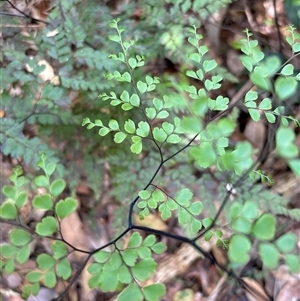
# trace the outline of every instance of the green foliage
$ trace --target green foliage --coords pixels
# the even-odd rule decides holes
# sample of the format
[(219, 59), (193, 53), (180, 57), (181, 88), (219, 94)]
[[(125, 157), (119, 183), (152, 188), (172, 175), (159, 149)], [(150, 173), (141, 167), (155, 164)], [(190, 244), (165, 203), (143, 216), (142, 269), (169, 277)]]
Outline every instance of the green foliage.
[(54, 152), (47, 148), (46, 144), (43, 144), (42, 140), (36, 137), (29, 139), (23, 134), (23, 124), (17, 124), (13, 122), (14, 121), (9, 119), (5, 119), (1, 121), (0, 137), (1, 149), (4, 155), (10, 155), (13, 157), (18, 158), (22, 156), (26, 164), (35, 164), (38, 156), (39, 152), (43, 151), (46, 152), (49, 157), (53, 156)]
[[(253, 150), (250, 144), (245, 142), (238, 143), (233, 151), (228, 149), (228, 136), (234, 131), (234, 119), (224, 118), (215, 123), (208, 124), (204, 130), (202, 123), (196, 127), (192, 123), (197, 123), (196, 119), (192, 117), (175, 118), (173, 124), (167, 121), (162, 122), (162, 126), (152, 126), (151, 119), (155, 117), (156, 109), (164, 109), (164, 102), (160, 101), (158, 106), (153, 102), (153, 108), (141, 106), (141, 96), (147, 89), (147, 85), (144, 81), (139, 86), (140, 95), (123, 92), (119, 99), (113, 91), (110, 97), (105, 94), (105, 100), (111, 99), (111, 105), (123, 104), (123, 110), (138, 108), (142, 110), (148, 119), (139, 122), (137, 127), (133, 120), (128, 120), (122, 125), (127, 133), (119, 137), (115, 135), (115, 142), (122, 143), (128, 134), (134, 135), (132, 139), (131, 152), (138, 154), (143, 150), (142, 143), (145, 138), (151, 139), (159, 149), (164, 163), (162, 147), (165, 147), (169, 137), (175, 132), (177, 144), (181, 142), (180, 134), (184, 133), (187, 129), (193, 129), (195, 133), (199, 132), (200, 143), (191, 147), (190, 155), (200, 167), (206, 168), (216, 163), (220, 171), (231, 171), (240, 176), (253, 165), (251, 154)], [(231, 210), (232, 228), (236, 231), (244, 234), (234, 234), (229, 245), (229, 256), (232, 261), (244, 264), (250, 259), (248, 254), (252, 247), (252, 241), (245, 235), (252, 235), (254, 239), (262, 240), (258, 247), (260, 256), (266, 267), (273, 268), (277, 267), (279, 256), (276, 247), (263, 241), (273, 240), (276, 229), (276, 220), (273, 214), (269, 213), (259, 215), (258, 203), (249, 200), (243, 206), (237, 202)], [(183, 189), (173, 198), (167, 195), (156, 187), (153, 191), (143, 190), (138, 194), (141, 200), (138, 204), (140, 210), (140, 218), (144, 218), (150, 214), (150, 210), (157, 209), (161, 211), (163, 220), (170, 218), (174, 210), (178, 211), (178, 221), (183, 226), (187, 223), (191, 224), (193, 232), (198, 232), (202, 227), (201, 221), (192, 217), (201, 213), (203, 205), (199, 202), (193, 202), (191, 211), (189, 202), (193, 195), (189, 189)], [(204, 75), (216, 68), (216, 62), (212, 60), (202, 62), (203, 55), (207, 50), (198, 44), (203, 36), (197, 34), (195, 27), (191, 32), (193, 37), (188, 40), (198, 51), (190, 54), (189, 58), (200, 64), (200, 68), (196, 72), (187, 70), (187, 75), (204, 82), (204, 88), (198, 89), (190, 85), (187, 90), (194, 101), (188, 109), (192, 115), (202, 119), (208, 110), (226, 110), (228, 106), (228, 99), (220, 97), (215, 100), (211, 99), (207, 94), (210, 90), (219, 88), (222, 77), (213, 77), (204, 80)], [(250, 40), (251, 34), (246, 30), (248, 40), (242, 40), (243, 45), (241, 50), (245, 53), (241, 60), (251, 73), (250, 77), (254, 84), (265, 90), (270, 90), (269, 79), (280, 67), (280, 63), (274, 65), (275, 59), (270, 58), (264, 63), (259, 66), (259, 62), (263, 60), (264, 55), (257, 47), (257, 43)], [(280, 109), (276, 108), (273, 112), (270, 98), (264, 98), (257, 106), (258, 93), (250, 90), (245, 97), (245, 105), (254, 121), (260, 120), (260, 114), (258, 109), (264, 111), (268, 122), (275, 122), (274, 116), (279, 114)], [(277, 130), (277, 141), (286, 140), (286, 143), (277, 143), (278, 151), (281, 156), (295, 158), (299, 152), (293, 144), (294, 133), (287, 127)], [(120, 81), (128, 81), (134, 85), (133, 69), (128, 58), (127, 48), (123, 46), (121, 37), (122, 29), (119, 29), (115, 20), (111, 26), (117, 30), (118, 36), (112, 40), (121, 44), (124, 53), (119, 55), (119, 60), (127, 65), (129, 72), (123, 74), (117, 73), (109, 77)], [(103, 126), (102, 120), (98, 120), (93, 123), (88, 119), (84, 119), (83, 125), (88, 124), (88, 129), (100, 125), (99, 135), (105, 135), (112, 131), (123, 133), (117, 120), (112, 120), (108, 123), (108, 127)], [(214, 233), (209, 229), (211, 222), (204, 228), (208, 228), (204, 237), (209, 240)], [(281, 75), (289, 75), (293, 70), (287, 65), (282, 70)], [(217, 237), (221, 238), (223, 232), (217, 233)], [(283, 117), (283, 124), (287, 123), (287, 118)], [(291, 96), (296, 91), (291, 89)], [(129, 102), (129, 107), (124, 105)], [(280, 93), (278, 97), (282, 100)], [(166, 114), (166, 118), (170, 115)]]
[(291, 271), (296, 271), (300, 266), (297, 262), (295, 267), (288, 261), (289, 255), (293, 258), (294, 254), (293, 253), (296, 249), (296, 236), (291, 233), (287, 233), (278, 238), (274, 245), (273, 241), (276, 231), (276, 219), (273, 214), (267, 213), (259, 215), (259, 208), (257, 203), (253, 201), (249, 201), (242, 205), (239, 203), (233, 203), (230, 210), (230, 214), (232, 221), (232, 227), (236, 232), (240, 232), (242, 234), (234, 234), (231, 239), (229, 246), (229, 257), (232, 262), (243, 264), (247, 263), (250, 257), (248, 252), (253, 251), (253, 243), (249, 238), (250, 234), (254, 240), (258, 240), (258, 253), (265, 267), (273, 269), (277, 267), (279, 262), (280, 257), (284, 258), (287, 265)]
[[(281, 103), (295, 94), (299, 88), (298, 75), (294, 73), (294, 68), (292, 64), (285, 64), (283, 68), (282, 67), (280, 59), (274, 55), (265, 59), (265, 54), (259, 49), (257, 41), (249, 39), (252, 35), (247, 29), (246, 31), (247, 39), (242, 39), (241, 51), (245, 54), (240, 57), (242, 63), (250, 73), (250, 78), (253, 84), (259, 88), (266, 91), (272, 91), (272, 77), (278, 73), (278, 75), (275, 81), (275, 93)], [(266, 118), (270, 123), (274, 123), (276, 119), (275, 116), (280, 116), (283, 125), (288, 125), (288, 119), (290, 119), (299, 125), (299, 121), (291, 116), (284, 116), (285, 107), (279, 106), (273, 110), (271, 100), (268, 98), (263, 98), (259, 105), (257, 105), (258, 93), (252, 90), (247, 92), (245, 99), (245, 104), (251, 117), (255, 121), (259, 121), (261, 117), (258, 109), (264, 112)], [(300, 52), (296, 45), (299, 45), (299, 42), (295, 42), (299, 37), (291, 25), (290, 30), (292, 38), (287, 36), (287, 42), (291, 45), (293, 53)]]
[(27, 182), (26, 178), (22, 174), (22, 169), (18, 166), (13, 169), (13, 174), (10, 175), (9, 179), (15, 186), (10, 185), (4, 186), (3, 185), (2, 192), (7, 199), (2, 204), (0, 207), (0, 217), (4, 219), (15, 219), (17, 216), (19, 208), (20, 210), (24, 206), (27, 201), (27, 193), (23, 190), (23, 186), (25, 186)]
[(176, 214), (181, 225), (183, 226), (189, 224), (191, 228), (192, 233), (197, 233), (202, 227), (202, 223), (197, 218), (202, 211), (203, 207), (202, 203), (198, 201), (196, 202), (191, 202), (193, 194), (190, 190), (186, 188), (178, 192), (174, 198), (170, 196), (165, 201), (165, 194), (161, 191), (157, 189), (151, 191), (143, 190), (139, 192), (139, 196), (141, 200), (138, 204), (138, 207), (142, 209), (139, 214), (141, 219), (143, 219), (150, 214), (150, 210), (158, 208), (161, 213), (162, 220), (168, 220), (172, 215), (172, 211), (176, 210)]
[(138, 232), (134, 232), (130, 237), (127, 247), (115, 246), (115, 250), (112, 252), (103, 251), (101, 250), (94, 254), (95, 262), (89, 266), (88, 270), (92, 275), (89, 281), (90, 288), (100, 287), (104, 291), (115, 291), (121, 284), (128, 285), (119, 296), (118, 300), (123, 300), (135, 292), (137, 294), (131, 297), (135, 300), (143, 300), (143, 295), (148, 300), (158, 300), (165, 293), (165, 289), (164, 285), (152, 286), (147, 286), (141, 289), (136, 285), (130, 284), (134, 278), (140, 281), (146, 281), (154, 272), (157, 265), (153, 259), (151, 253), (162, 254), (166, 249), (164, 244), (160, 242), (156, 243), (156, 239), (154, 235), (149, 235), (144, 241)]
[[(111, 87), (111, 82), (100, 80), (114, 65), (108, 58), (105, 45), (101, 51), (95, 50), (97, 46), (93, 47), (94, 36), (101, 36), (100, 32), (95, 33), (96, 24), (91, 23), (92, 18), (87, 18), (86, 11), (81, 1), (54, 1), (48, 21), (50, 25), (25, 38), (24, 35), (16, 35), (10, 40), (8, 29), (4, 31), (3, 36), (5, 40), (2, 57), (3, 64), (1, 70), (3, 81), (1, 81), (2, 101), (1, 111), (5, 114), (0, 120), (0, 148), (5, 155), (24, 160), (25, 164), (35, 167), (39, 158), (38, 154), (42, 151), (47, 155), (48, 160), (62, 163), (56, 171), (59, 176), (66, 175), (73, 190), (78, 184), (79, 180), (74, 177), (71, 170), (79, 168), (75, 160), (70, 160), (71, 163), (66, 162), (67, 155), (76, 149), (86, 158), (86, 162), (95, 161), (95, 155), (92, 150), (99, 148), (99, 141), (95, 141), (93, 146), (85, 147), (87, 140), (86, 132), (81, 130), (80, 123), (83, 115), (88, 111), (90, 116), (99, 111), (99, 103), (95, 102), (90, 106), (90, 100), (95, 98), (97, 92)], [(104, 14), (104, 7), (100, 9), (97, 1), (91, 1), (88, 7), (92, 9), (89, 14), (95, 15), (100, 14), (108, 20), (109, 14)], [(90, 184), (95, 193), (99, 196), (99, 188), (96, 184), (99, 176), (90, 178)], [(68, 139), (68, 146), (64, 152), (57, 151), (56, 145)], [(84, 164), (84, 172), (89, 176), (93, 170), (91, 164)], [(25, 55), (29, 49), (29, 45), (34, 45), (36, 52), (33, 56)], [(78, 100), (76, 105), (71, 104), (75, 96)], [(27, 130), (34, 128), (34, 132), (27, 135)], [(97, 173), (101, 174), (101, 170), (97, 169)], [(24, 25), (18, 24), (19, 29)], [(77, 139), (80, 135), (84, 139)], [(80, 16), (82, 10), (84, 17)], [(108, 41), (103, 39), (106, 44)]]
[[(20, 228), (13, 229), (9, 235), (10, 244), (1, 244), (1, 255), (4, 260), (4, 271), (7, 273), (13, 273), (15, 269), (15, 262), (22, 264), (28, 261), (30, 254), (30, 243), (36, 236), (49, 237), (58, 231), (60, 220), (76, 210), (77, 206), (77, 201), (72, 198), (68, 197), (64, 200), (56, 200), (64, 189), (66, 184), (64, 180), (57, 178), (52, 181), (52, 177), (57, 166), (53, 161), (47, 162), (45, 154), (41, 154), (37, 166), (41, 169), (44, 174), (39, 175), (33, 179), (33, 184), (37, 187), (43, 187), (46, 193), (34, 196), (32, 203), (32, 210), (51, 210), (56, 216), (47, 216), (43, 218), (37, 224), (34, 231), (20, 224)], [(28, 273), (26, 277), (30, 284), (24, 287), (23, 296), (27, 297), (31, 294), (37, 294), (40, 287), (40, 281), (43, 281), (46, 286), (50, 288), (55, 287), (58, 276), (65, 280), (69, 279), (72, 273), (72, 267), (67, 257), (68, 251), (65, 244), (61, 241), (54, 241), (51, 246), (52, 253), (51, 255), (44, 253), (39, 255), (36, 259), (38, 269)], [(19, 212), (27, 204), (27, 195), (24, 189), (28, 181), (23, 177), (21, 167), (16, 167), (10, 178), (13, 185), (8, 185), (3, 187), (2, 191), (8, 199), (0, 206), (0, 218), (7, 220), (18, 220)]]
[[(297, 239), (290, 231), (277, 238), (277, 214), (300, 221), (299, 209), (287, 209), (287, 201), (253, 182), (258, 178), (272, 182), (257, 166), (254, 160), (255, 148), (247, 141), (230, 144), (230, 138), (237, 126), (238, 110), (231, 107), (229, 98), (218, 94), (221, 87), (229, 78), (209, 55), (209, 50), (196, 26), (185, 28), (188, 24), (181, 14), (192, 10), (203, 19), (229, 1), (167, 1), (171, 8), (167, 18), (162, 13), (166, 1), (148, 1), (142, 4), (145, 11), (145, 18), (140, 21), (138, 31), (132, 30), (134, 24), (123, 20), (124, 28), (119, 27), (119, 20), (111, 21), (107, 40), (92, 26), (93, 18), (78, 17), (84, 5), (80, 0), (58, 2), (49, 15), (49, 21), (55, 28), (48, 26), (36, 35), (37, 55), (32, 58), (23, 54), (23, 48), (16, 52), (9, 43), (4, 52), (5, 66), (3, 70), (5, 79), (2, 83), (5, 116), (1, 120), (1, 152), (14, 158), (23, 157), (24, 162), (38, 167), (41, 172), (29, 181), (35, 193), (29, 205), (27, 193), (28, 180), (17, 167), (9, 178), (12, 183), (3, 187), (2, 192), (6, 198), (0, 207), (0, 221), (19, 222), (20, 212), (25, 205), (45, 213), (32, 230), (21, 223), (9, 233), (8, 243), (0, 245), (1, 265), (5, 273), (14, 273), (16, 263), (23, 264), (29, 260), (31, 241), (39, 237), (51, 240), (51, 246), (36, 257), (37, 268), (26, 275), (27, 284), (23, 290), (24, 298), (38, 293), (41, 283), (49, 288), (55, 287), (59, 279), (68, 280), (75, 274), (68, 258), (70, 251), (86, 253), (92, 260), (87, 269), (91, 275), (89, 286), (107, 292), (119, 292), (118, 300), (158, 300), (166, 294), (164, 284), (140, 285), (155, 273), (157, 266), (155, 258), (166, 251), (166, 247), (154, 234), (167, 236), (192, 245), (205, 255), (201, 247), (201, 239), (210, 240), (214, 237), (217, 245), (227, 249), (230, 262), (234, 265), (245, 265), (249, 261), (251, 249), (255, 248), (265, 268), (275, 269), (282, 258), (293, 273), (300, 265), (295, 253)], [(275, 131), (276, 154), (287, 161), (292, 171), (299, 176), (300, 159), (294, 132), (289, 126), (289, 121), (298, 126), (300, 122), (286, 112), (285, 102), (298, 91), (300, 78), (289, 61), (283, 64), (275, 55), (267, 57), (247, 29), (240, 43), (241, 60), (254, 87), (243, 96), (244, 107), (255, 122), (262, 119), (268, 123), (282, 123)], [(124, 230), (106, 245), (93, 250), (78, 250), (65, 241), (60, 232), (60, 222), (78, 209), (78, 202), (73, 196), (60, 197), (67, 186), (74, 190), (80, 179), (75, 164), (76, 155), (83, 158), (84, 173), (95, 194), (99, 196), (104, 163), (108, 163), (112, 177), (112, 195), (128, 209)], [(143, 67), (160, 53), (165, 54), (174, 62), (181, 60), (187, 62), (184, 67), (187, 79), (178, 82), (170, 77), (167, 84), (160, 78), (144, 73)], [(184, 236), (176, 236), (170, 233), (136, 225), (133, 221), (133, 212), (137, 212), (141, 220), (145, 219), (152, 213), (159, 214), (163, 220), (175, 218), (184, 231)], [(218, 190), (223, 201), (218, 212), (210, 212), (215, 201), (205, 189), (202, 180), (196, 183), (195, 171), (203, 172), (208, 171), (223, 180)], [(298, 35), (292, 26), (287, 40), (295, 57), (299, 52)], [(215, 225), (222, 211), (232, 232), (231, 237), (223, 237), (222, 225)], [(43, 79), (43, 72), (49, 67), (45, 61), (55, 62), (57, 67), (53, 78)], [(39, 137), (29, 138), (24, 134), (26, 124), (36, 125)], [(67, 138), (68, 145), (62, 154), (50, 146)], [(102, 12), (95, 0), (91, 3), (93, 17)], [(23, 89), (20, 96), (11, 95), (12, 85), (18, 85)], [(103, 22), (108, 24), (109, 12), (103, 11)], [(72, 104), (72, 92), (80, 99)], [(144, 239), (137, 230), (144, 230), (147, 235)], [(192, 183), (201, 184), (198, 193)], [(98, 46), (92, 48), (90, 39)], [(138, 42), (138, 37), (143, 37), (143, 42)], [(18, 106), (22, 100), (22, 111)], [(95, 50), (101, 44), (101, 51)], [(100, 94), (97, 100), (95, 91)]]

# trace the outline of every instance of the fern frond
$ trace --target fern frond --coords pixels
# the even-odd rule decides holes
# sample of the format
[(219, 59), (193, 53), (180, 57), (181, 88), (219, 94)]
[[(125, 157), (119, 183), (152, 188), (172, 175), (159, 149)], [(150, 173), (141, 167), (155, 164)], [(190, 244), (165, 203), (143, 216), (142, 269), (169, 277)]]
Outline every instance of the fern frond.
[(26, 164), (30, 164), (35, 166), (40, 152), (46, 153), (48, 157), (53, 159), (54, 151), (49, 148), (42, 140), (37, 137), (30, 139), (23, 134), (23, 124), (17, 124), (13, 119), (1, 118), (0, 135), (0, 149), (5, 155), (9, 155), (14, 158), (23, 158)]

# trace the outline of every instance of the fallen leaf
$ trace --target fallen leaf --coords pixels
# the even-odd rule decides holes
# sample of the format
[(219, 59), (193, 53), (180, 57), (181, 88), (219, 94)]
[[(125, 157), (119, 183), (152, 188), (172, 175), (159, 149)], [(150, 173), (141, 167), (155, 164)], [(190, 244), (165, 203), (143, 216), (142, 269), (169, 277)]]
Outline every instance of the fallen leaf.
[(266, 293), (264, 289), (260, 283), (253, 279), (246, 277), (242, 277), (242, 279), (246, 284), (250, 291), (246, 290), (247, 300), (252, 301), (262, 301), (269, 300), (269, 298)]
[[(83, 226), (81, 221), (77, 212), (73, 212), (73, 213), (61, 220), (60, 224), (61, 228), (61, 231), (64, 238), (67, 242), (78, 249), (89, 250), (89, 241), (87, 233), (83, 230)], [(87, 255), (85, 254), (80, 252), (76, 252), (77, 256), (81, 257), (85, 257)]]
[[(45, 82), (49, 80), (54, 85), (60, 85), (60, 81), (58, 76), (56, 75), (55, 75), (53, 67), (45, 60), (43, 59), (39, 61), (37, 65), (40, 66), (45, 66), (45, 69), (38, 74), (39, 77)], [(33, 72), (33, 68), (26, 64), (26, 68), (28, 72)]]
[(260, 150), (261, 150), (264, 144), (265, 136), (266, 129), (264, 123), (261, 121), (256, 122), (251, 119), (252, 120), (249, 120), (246, 126), (243, 134), (252, 145), (256, 148)]
[(296, 281), (292, 282), (286, 282), (282, 287), (278, 293), (276, 299), (276, 301), (280, 301), (295, 300), (300, 300), (300, 281)]
[(134, 223), (140, 226), (149, 227), (159, 230), (164, 231), (168, 229), (168, 227), (166, 223), (158, 216), (154, 214), (150, 213), (150, 215), (141, 220), (137, 214), (134, 215)]

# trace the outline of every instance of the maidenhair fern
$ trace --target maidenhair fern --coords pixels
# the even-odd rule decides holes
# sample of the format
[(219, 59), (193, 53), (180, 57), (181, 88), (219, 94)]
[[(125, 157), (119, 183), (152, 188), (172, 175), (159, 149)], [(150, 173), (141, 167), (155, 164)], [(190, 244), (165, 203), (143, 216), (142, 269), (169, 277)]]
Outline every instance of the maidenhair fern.
[[(260, 158), (267, 148), (263, 148), (256, 163), (254, 147), (246, 140), (231, 144), (229, 140), (237, 125), (237, 112), (227, 97), (217, 94), (225, 79), (218, 71), (217, 61), (207, 56), (208, 47), (203, 44), (203, 38), (195, 25), (186, 29), (180, 23), (178, 39), (164, 22), (158, 34), (162, 39), (164, 50), (173, 52), (187, 38), (189, 45), (182, 55), (189, 64), (185, 75), (193, 81), (184, 80), (179, 86), (180, 97), (173, 98), (175, 84), (159, 90), (161, 80), (152, 74), (140, 74), (153, 53), (146, 57), (136, 52), (140, 47), (115, 20), (110, 23), (109, 40), (116, 46), (110, 55), (111, 63), (102, 63), (104, 55), (90, 46), (88, 31), (78, 18), (80, 3), (75, 1), (57, 1), (49, 17), (51, 24), (40, 33), (36, 43), (38, 50), (35, 58), (16, 54), (18, 65), (13, 61), (8, 49), (4, 52), (9, 79), (4, 83), (5, 113), (1, 121), (5, 127), (1, 135), (1, 150), (6, 154), (18, 158), (23, 155), (25, 162), (36, 161), (40, 174), (32, 178), (31, 185), (36, 192), (28, 203), (27, 182), (20, 167), (15, 168), (9, 179), (11, 183), (3, 187), (2, 192), (6, 198), (0, 208), (0, 221), (19, 225), (9, 233), (8, 242), (0, 245), (1, 257), (0, 266), (6, 274), (14, 272), (16, 265), (26, 263), (30, 256), (30, 242), (37, 237), (51, 240), (50, 248), (41, 252), (35, 259), (37, 268), (27, 273), (22, 297), (38, 293), (41, 284), (52, 289), (60, 279), (69, 282), (64, 295), (86, 266), (90, 276), (89, 287), (119, 293), (118, 301), (158, 300), (167, 292), (164, 284), (140, 285), (155, 273), (157, 266), (155, 254), (162, 254), (167, 248), (157, 237), (164, 236), (190, 245), (243, 286), (243, 280), (231, 270), (231, 266), (242, 267), (248, 263), (251, 250), (255, 250), (265, 269), (277, 268), (281, 258), (293, 273), (300, 265), (295, 253), (297, 237), (289, 232), (277, 237), (277, 213), (299, 220), (299, 211), (287, 209), (287, 202), (254, 182), (257, 177), (271, 179), (257, 169)], [(247, 30), (246, 38), (241, 41), (242, 61), (255, 88), (246, 92), (242, 98), (244, 107), (254, 122), (264, 118), (265, 122), (279, 125), (267, 145), (275, 140), (277, 155), (286, 160), (295, 174), (299, 174), (299, 150), (296, 146), (294, 132), (288, 127), (290, 120), (299, 126), (299, 121), (287, 114), (278, 104), (296, 92), (299, 76), (287, 61), (282, 67), (274, 58), (267, 59)], [(95, 249), (79, 249), (67, 242), (60, 232), (61, 221), (76, 211), (79, 205), (74, 192), (83, 174), (99, 197), (103, 171), (111, 173), (113, 194), (126, 211), (126, 221), (110, 241)], [(179, 1), (168, 1), (171, 16), (205, 7), (200, 13), (205, 13), (223, 2)], [(135, 218), (146, 219), (154, 213), (166, 221), (173, 218), (184, 231), (181, 235), (142, 225)], [(216, 238), (217, 244), (228, 250), (229, 266), (224, 266), (201, 247), (201, 239), (209, 240)], [(47, 212), (31, 229), (19, 222), (19, 214), (26, 204), (34, 211)], [(59, 81), (46, 82), (40, 75), (44, 68), (39, 63), (41, 58), (56, 62), (55, 76), (59, 75)], [(68, 131), (62, 131), (70, 125), (74, 126), (69, 145), (60, 153), (52, 151), (49, 145), (68, 135)], [(25, 137), (24, 123), (35, 123), (38, 133), (44, 133), (43, 139)], [(87, 255), (76, 272), (68, 257), (73, 250)], [(291, 26), (288, 42), (293, 50), (293, 58), (299, 53), (298, 37)], [(56, 155), (65, 160), (68, 183), (57, 175), (58, 162)], [(216, 200), (203, 185), (198, 192), (192, 184), (212, 184), (211, 177), (219, 187), (211, 187), (217, 193)], [(48, 126), (55, 127), (52, 133), (62, 130), (61, 136), (46, 137), (50, 131)], [(20, 96), (13, 95), (13, 84), (21, 87)], [(14, 104), (21, 99), (25, 103), (23, 112)], [(276, 101), (272, 102), (262, 91), (272, 92)], [(76, 162), (77, 158), (84, 159), (84, 172)], [(71, 196), (63, 194), (67, 185), (71, 188)], [(76, 127), (78, 120), (84, 117), (81, 128)], [(195, 174), (206, 174), (197, 182)], [(159, 11), (154, 24), (159, 28)], [(99, 88), (100, 98), (92, 99)], [(274, 80), (274, 92), (270, 84)], [(219, 208), (211, 208), (217, 202)], [(144, 238), (139, 231), (147, 233)], [(41, 114), (45, 119), (39, 121)], [(159, 2), (158, 7), (166, 4)]]
[[(134, 42), (122, 42), (122, 31), (115, 20), (111, 25), (119, 34), (110, 37), (111, 40), (120, 44), (123, 52), (111, 57), (127, 65), (128, 71), (122, 72), (116, 71), (108, 76), (109, 79), (130, 83), (135, 87), (133, 92), (123, 91), (120, 96), (113, 92), (101, 95), (104, 101), (109, 100), (112, 106), (121, 106), (123, 110), (139, 110), (141, 115), (141, 121), (137, 122), (130, 119), (121, 123), (115, 119), (110, 119), (105, 125), (99, 118), (93, 122), (88, 118), (84, 119), (83, 125), (87, 125), (88, 129), (99, 128), (99, 136), (105, 136), (113, 132), (115, 142), (119, 144), (128, 141), (132, 153), (139, 154), (143, 151), (145, 141), (150, 140), (157, 149), (160, 156), (160, 163), (152, 178), (131, 205), (138, 204), (140, 219), (146, 218), (152, 210), (160, 211), (162, 219), (168, 220), (174, 211), (183, 228), (188, 225), (187, 233), (192, 236), (199, 232), (193, 241), (203, 236), (206, 240), (210, 240), (215, 235), (218, 239), (218, 245), (228, 248), (228, 239), (223, 239), (221, 230), (212, 230), (215, 220), (211, 218), (199, 219), (203, 206), (202, 202), (194, 200), (190, 203), (194, 196), (190, 189), (186, 188), (179, 190), (175, 194), (166, 192), (156, 184), (155, 177), (161, 166), (174, 156), (165, 156), (165, 152), (171, 144), (180, 145), (187, 131), (194, 135), (183, 147), (178, 149), (177, 154), (188, 148), (191, 158), (199, 168), (208, 168), (216, 164), (221, 173), (225, 174), (231, 171), (232, 175), (228, 179), (229, 185), (221, 208), (225, 209), (226, 202), (235, 188), (241, 186), (242, 182), (254, 165), (252, 157), (254, 150), (249, 142), (238, 142), (233, 149), (229, 147), (229, 137), (235, 129), (235, 114), (220, 118), (214, 122), (205, 123), (204, 118), (208, 111), (227, 111), (230, 99), (219, 96), (215, 99), (211, 98), (209, 93), (221, 87), (222, 76), (210, 75), (217, 66), (216, 60), (204, 60), (203, 57), (207, 50), (199, 42), (203, 37), (197, 33), (195, 26), (191, 31), (191, 37), (187, 40), (198, 50), (188, 57), (200, 65), (197, 70), (188, 70), (187, 75), (203, 82), (204, 87), (199, 89), (192, 85), (186, 88), (192, 101), (189, 105), (190, 115), (180, 117), (171, 118), (169, 111), (173, 106), (168, 97), (160, 99), (154, 97), (152, 103), (144, 102), (142, 98), (154, 90), (159, 82), (150, 77), (135, 82), (134, 71), (140, 61), (127, 55)], [(248, 261), (253, 239), (261, 241), (258, 245), (258, 252), (266, 267), (273, 268), (277, 266), (280, 252), (284, 251), (280, 242), (276, 248), (269, 241), (274, 238), (276, 229), (276, 220), (273, 212), (260, 214), (258, 202), (251, 200), (253, 193), (250, 188), (249, 198), (243, 194), (244, 202), (234, 202), (230, 207), (229, 220), (235, 233), (231, 238), (229, 246), (229, 259), (236, 264), (242, 264)], [(265, 97), (257, 107), (255, 100), (259, 97), (257, 92), (250, 91), (245, 94), (245, 105), (253, 121), (258, 121), (258, 110), (264, 111), (268, 121), (272, 123), (271, 115), (275, 117), (280, 114), (277, 110), (271, 111), (271, 100)], [(299, 154), (293, 143), (294, 137), (289, 128), (280, 128), (277, 137), (284, 131), (288, 133), (288, 148), (277, 143), (278, 153), (287, 158), (294, 158)], [(249, 40), (250, 34), (246, 32), (248, 36), (247, 45), (252, 49), (246, 54), (252, 59), (255, 65), (262, 60), (263, 54), (256, 49), (256, 44)], [(294, 254), (288, 254), (285, 258), (288, 265), (294, 260)], [(287, 122), (287, 117), (279, 115), (285, 126)], [(266, 202), (272, 198), (272, 193), (266, 193)], [(154, 118), (158, 120), (163, 119), (158, 125), (153, 123)], [(256, 68), (253, 75), (259, 74)], [(216, 216), (220, 215), (220, 208)], [(242, 243), (243, 249), (239, 248)]]

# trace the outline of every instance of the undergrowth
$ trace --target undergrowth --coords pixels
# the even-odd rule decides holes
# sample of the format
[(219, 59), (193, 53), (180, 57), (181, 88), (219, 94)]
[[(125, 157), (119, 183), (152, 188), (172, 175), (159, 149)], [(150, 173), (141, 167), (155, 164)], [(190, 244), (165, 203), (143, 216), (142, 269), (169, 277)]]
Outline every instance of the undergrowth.
[[(55, 300), (63, 298), (87, 264), (90, 275), (89, 286), (107, 292), (118, 292), (118, 300), (158, 300), (166, 294), (166, 287), (163, 283), (143, 284), (157, 270), (156, 255), (166, 252), (166, 245), (157, 238), (164, 236), (192, 246), (236, 281), (239, 286), (249, 289), (237, 271), (248, 263), (252, 252), (262, 261), (264, 271), (277, 268), (283, 260), (292, 273), (299, 270), (300, 264), (296, 252), (297, 237), (291, 231), (278, 236), (278, 214), (300, 222), (299, 209), (288, 209), (288, 201), (266, 189), (260, 182), (272, 183), (272, 179), (260, 170), (260, 164), (269, 155), (273, 141), (277, 156), (286, 160), (290, 169), (298, 176), (300, 168), (299, 150), (295, 144), (295, 134), (290, 125), (299, 126), (299, 121), (290, 114), (284, 103), (299, 90), (300, 75), (289, 62), (300, 53), (299, 35), (291, 25), (287, 42), (292, 50), (292, 57), (282, 64), (277, 55), (266, 56), (249, 30), (245, 30), (239, 45), (241, 53), (240, 59), (253, 85), (243, 96), (239, 103), (255, 123), (261, 120), (273, 129), (260, 153), (247, 141), (231, 143), (230, 138), (237, 126), (238, 110), (228, 97), (217, 93), (224, 82), (232, 78), (221, 72), (217, 62), (208, 55), (209, 49), (197, 27), (188, 25), (186, 20), (176, 21), (183, 13), (200, 8), (200, 1), (169, 1), (170, 20), (160, 14), (165, 1), (148, 1), (145, 5), (145, 19), (141, 18), (138, 30), (130, 34), (133, 24), (124, 20), (125, 29), (119, 26), (120, 20), (110, 21), (109, 40), (102, 35), (94, 39), (95, 47), (90, 46), (90, 35), (96, 35), (98, 28), (89, 31), (92, 12), (80, 19), (78, 13), (81, 7), (80, 1), (63, 1), (58, 3), (49, 15), (49, 24), (37, 35), (35, 56), (27, 56), (22, 52), (26, 47), (23, 43), (17, 51), (13, 42), (6, 41), (3, 57), (3, 110), (5, 114), (1, 119), (1, 150), (4, 155), (23, 160), (22, 164), (36, 166), (41, 174), (25, 174), (20, 166), (15, 167), (9, 178), (11, 183), (2, 189), (5, 199), (0, 208), (0, 222), (12, 225), (7, 242), (0, 245), (1, 267), (6, 275), (16, 271), (16, 264), (24, 264), (30, 259), (32, 242), (44, 238), (50, 241), (50, 249), (35, 257), (36, 269), (27, 273), (22, 295), (26, 298), (39, 292), (42, 283), (49, 288), (55, 287), (59, 279), (66, 281), (67, 287)], [(122, 225), (115, 225), (118, 230), (112, 240), (99, 248), (80, 250), (68, 243), (60, 231), (60, 222), (79, 208), (75, 193), (82, 172), (98, 200), (101, 194), (102, 177), (107, 170), (107, 162), (112, 179), (112, 197), (125, 207)], [(184, 72), (190, 80), (163, 80), (149, 73), (144, 74), (144, 67), (161, 49), (173, 60), (186, 61)], [(142, 220), (148, 218), (150, 214), (158, 214), (165, 222), (174, 217), (183, 230), (184, 236), (139, 225), (133, 218), (135, 213)], [(229, 266), (224, 266), (200, 246), (203, 239), (228, 250)], [(28, 226), (21, 213), (24, 206), (30, 206), (31, 210), (47, 213), (34, 225)], [(87, 255), (76, 271), (68, 257), (74, 250)], [(218, 178), (217, 196), (220, 202), (219, 209), (214, 208), (215, 197), (207, 188), (207, 184)], [(41, 75), (49, 67), (45, 59), (57, 63), (57, 73), (46, 79)], [(225, 3), (219, 1), (200, 10), (200, 20)], [(38, 135), (26, 135), (27, 126), (33, 126)], [(105, 12), (101, 12), (104, 30), (108, 17)], [(63, 151), (58, 150), (60, 141), (68, 141)], [(71, 195), (61, 197), (67, 186)], [(161, 36), (156, 44), (152, 34)], [(99, 14), (99, 7), (93, 2), (93, 7)], [(83, 167), (77, 162), (83, 158)], [(171, 19), (177, 26), (169, 25)], [(28, 191), (33, 191), (32, 200)], [(138, 40), (144, 34), (144, 41)], [(224, 231), (224, 224), (230, 231)], [(146, 233), (144, 238), (139, 231)], [(17, 87), (21, 90), (12, 92)]]

